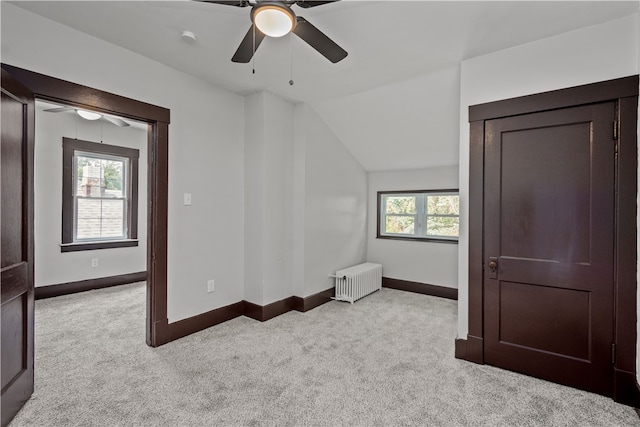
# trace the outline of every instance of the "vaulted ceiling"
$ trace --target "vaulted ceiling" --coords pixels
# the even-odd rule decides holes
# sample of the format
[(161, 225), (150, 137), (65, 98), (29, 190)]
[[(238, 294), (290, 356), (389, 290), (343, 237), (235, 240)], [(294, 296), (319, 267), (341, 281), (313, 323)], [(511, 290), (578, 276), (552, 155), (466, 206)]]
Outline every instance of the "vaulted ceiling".
[[(231, 63), (230, 59), (250, 26), (249, 9), (192, 1), (44, 1), (14, 2), (17, 6), (130, 50), (242, 95), (266, 90), (290, 101), (308, 103), (321, 115), (341, 140), (367, 170), (408, 169), (457, 163), (459, 65), (462, 60), (637, 13), (640, 7), (638, 1), (468, 1), (368, 1), (344, 0), (310, 9), (292, 8), (350, 53), (343, 61), (334, 65), (296, 37), (265, 39), (250, 64)], [(198, 37), (194, 43), (185, 42), (179, 35), (185, 30), (192, 31)], [(435, 136), (427, 141), (417, 136), (424, 134), (426, 128)]]

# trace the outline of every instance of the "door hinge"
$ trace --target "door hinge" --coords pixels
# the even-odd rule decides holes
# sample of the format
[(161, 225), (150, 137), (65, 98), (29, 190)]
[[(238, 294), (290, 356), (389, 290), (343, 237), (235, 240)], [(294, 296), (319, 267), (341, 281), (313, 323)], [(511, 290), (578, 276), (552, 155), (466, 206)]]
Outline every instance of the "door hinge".
[(617, 120), (613, 122), (613, 139), (617, 141), (619, 137), (619, 120), (618, 122)]
[(611, 343), (611, 363), (615, 365), (616, 357), (616, 345), (615, 343)]

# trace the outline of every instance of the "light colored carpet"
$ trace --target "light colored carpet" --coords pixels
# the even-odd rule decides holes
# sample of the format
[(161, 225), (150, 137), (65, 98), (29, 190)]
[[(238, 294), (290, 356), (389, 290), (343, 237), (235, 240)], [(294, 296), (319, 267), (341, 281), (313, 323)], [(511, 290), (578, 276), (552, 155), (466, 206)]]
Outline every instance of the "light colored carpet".
[(498, 425), (619, 426), (639, 425), (639, 418), (632, 408), (615, 403), (611, 399), (490, 367), (456, 360), (453, 353), (456, 330), (456, 302), (384, 288), (353, 305), (333, 301), (307, 313), (290, 312), (264, 323), (241, 317), (153, 350), (145, 344), (145, 289), (143, 283), (36, 301), (36, 391), (10, 426), (259, 426), (363, 426), (426, 425), (431, 426)]

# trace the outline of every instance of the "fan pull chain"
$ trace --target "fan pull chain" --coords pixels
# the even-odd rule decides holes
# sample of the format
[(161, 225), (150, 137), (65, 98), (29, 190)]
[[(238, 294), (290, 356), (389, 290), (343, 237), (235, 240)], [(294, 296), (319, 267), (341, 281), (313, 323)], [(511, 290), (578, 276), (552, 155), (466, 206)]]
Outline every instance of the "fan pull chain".
[(103, 143), (103, 124), (102, 120), (104, 119), (101, 119), (100, 128), (100, 143)]
[(293, 74), (293, 33), (291, 32), (289, 33), (290, 43), (290, 76), (289, 85), (292, 86), (294, 85)]
[(256, 28), (255, 24), (253, 24), (252, 27), (252, 35), (253, 33), (252, 42), (253, 46), (252, 47), (252, 74), (255, 74), (255, 54), (256, 50), (255, 46)]
[(75, 138), (77, 141), (78, 137), (78, 117), (77, 110), (74, 110), (75, 122)]

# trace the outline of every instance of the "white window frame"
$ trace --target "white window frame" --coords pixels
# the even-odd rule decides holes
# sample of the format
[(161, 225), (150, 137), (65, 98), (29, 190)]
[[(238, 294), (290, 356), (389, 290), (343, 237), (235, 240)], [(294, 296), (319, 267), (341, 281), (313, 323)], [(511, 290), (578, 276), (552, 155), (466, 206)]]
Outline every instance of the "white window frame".
[[(449, 190), (430, 190), (408, 191), (384, 191), (378, 192), (378, 227), (377, 238), (430, 241), (457, 243), (460, 236), (427, 235), (427, 226), (428, 218), (449, 217), (454, 217), (459, 218), (459, 215), (432, 214), (428, 214), (426, 210), (427, 204), (427, 198), (435, 196), (459, 196), (459, 192), (456, 188)], [(416, 201), (415, 205), (416, 209), (415, 214), (386, 214), (386, 201), (388, 197), (415, 197)], [(390, 233), (386, 232), (386, 219), (391, 216), (403, 216), (414, 217), (414, 234)]]
[[(129, 184), (130, 174), (129, 157), (112, 155), (88, 151), (74, 150), (73, 159), (73, 236), (73, 243), (83, 243), (98, 242), (114, 240), (126, 240), (129, 235), (128, 227), (129, 209), (131, 202), (129, 196)], [(119, 236), (105, 237), (78, 238), (78, 203), (80, 199), (97, 200), (119, 200), (123, 202), (123, 223), (122, 232)], [(78, 157), (89, 158), (99, 160), (107, 160), (123, 162), (122, 181), (122, 197), (110, 197), (82, 196), (78, 194), (78, 183), (77, 168)]]

